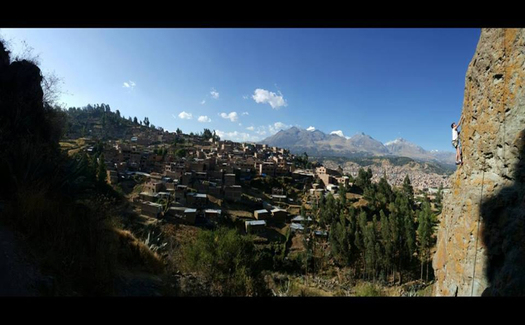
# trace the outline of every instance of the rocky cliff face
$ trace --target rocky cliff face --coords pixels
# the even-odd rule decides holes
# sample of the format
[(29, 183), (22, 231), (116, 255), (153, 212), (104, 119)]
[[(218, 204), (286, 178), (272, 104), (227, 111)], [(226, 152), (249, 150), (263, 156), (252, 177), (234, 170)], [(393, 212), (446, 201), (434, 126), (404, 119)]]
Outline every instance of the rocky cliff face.
[(435, 295), (477, 296), (482, 295), (525, 295), (525, 173), (524, 169), (525, 119), (525, 29), (483, 29), (475, 54), (468, 68), (465, 81), (465, 91), (462, 115), (463, 119), (460, 139), (462, 146), (464, 163), (451, 177), (451, 191), (445, 198), (437, 238), (437, 251), (432, 262), (436, 276)]

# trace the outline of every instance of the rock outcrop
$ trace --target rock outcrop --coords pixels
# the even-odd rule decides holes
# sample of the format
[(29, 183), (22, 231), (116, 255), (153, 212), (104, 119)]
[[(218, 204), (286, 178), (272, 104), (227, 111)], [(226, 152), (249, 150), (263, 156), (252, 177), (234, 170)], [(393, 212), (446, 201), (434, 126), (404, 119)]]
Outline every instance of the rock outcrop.
[(525, 295), (525, 173), (524, 169), (525, 119), (525, 29), (483, 29), (473, 58), (468, 67), (465, 82), (465, 92), (462, 114), (463, 120), (460, 136), (464, 162), (451, 177), (451, 190), (445, 197), (437, 238), (437, 250), (433, 262), (436, 278), (434, 294), (442, 296), (517, 295)]
[(0, 199), (11, 200), (20, 186), (33, 186), (35, 181), (41, 178), (42, 174), (53, 173), (56, 165), (47, 163), (48, 159), (53, 160), (59, 158), (60, 148), (58, 144), (62, 133), (63, 114), (59, 110), (55, 110), (44, 101), (44, 92), (42, 88), (43, 77), (39, 68), (36, 64), (26, 60), (12, 61), (9, 52), (0, 40), (0, 178), (2, 182), (0, 189)]

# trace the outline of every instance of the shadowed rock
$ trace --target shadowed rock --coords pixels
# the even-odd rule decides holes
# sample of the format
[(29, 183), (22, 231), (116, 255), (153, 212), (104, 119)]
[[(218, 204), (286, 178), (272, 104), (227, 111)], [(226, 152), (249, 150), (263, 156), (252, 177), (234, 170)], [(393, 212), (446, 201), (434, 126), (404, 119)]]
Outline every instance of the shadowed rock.
[(487, 259), (485, 275), (488, 281), (489, 287), (483, 292), (483, 296), (525, 296), (525, 160), (525, 128), (519, 134), (517, 144), (521, 149), (518, 162), (514, 169), (514, 184), (502, 189), (495, 195), (485, 200), (482, 205), (481, 209), (483, 224), (482, 240), (486, 250)]

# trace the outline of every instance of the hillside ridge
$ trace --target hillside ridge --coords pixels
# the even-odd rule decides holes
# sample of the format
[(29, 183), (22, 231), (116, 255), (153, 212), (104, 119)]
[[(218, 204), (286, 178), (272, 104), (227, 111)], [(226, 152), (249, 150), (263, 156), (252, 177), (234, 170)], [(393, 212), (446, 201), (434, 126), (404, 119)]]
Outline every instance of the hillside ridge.
[(455, 153), (447, 151), (425, 150), (420, 146), (402, 138), (383, 143), (362, 132), (356, 134), (350, 137), (345, 137), (335, 134), (327, 134), (319, 130), (311, 131), (294, 126), (285, 130), (281, 130), (275, 134), (259, 142), (259, 143), (286, 148), (297, 154), (301, 154), (305, 152), (310, 155), (317, 156), (363, 157), (382, 156), (406, 157), (422, 161), (433, 161), (448, 165), (454, 166), (455, 158)]

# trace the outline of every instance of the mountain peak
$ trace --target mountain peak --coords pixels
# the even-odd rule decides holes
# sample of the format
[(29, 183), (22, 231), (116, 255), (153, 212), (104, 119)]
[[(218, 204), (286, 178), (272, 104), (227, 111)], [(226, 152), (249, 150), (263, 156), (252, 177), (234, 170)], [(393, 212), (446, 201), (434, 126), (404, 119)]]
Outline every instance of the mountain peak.
[(371, 136), (363, 132), (359, 132), (357, 133), (352, 137), (356, 137), (359, 138), (363, 137), (371, 139), (374, 139)]
[(396, 138), (395, 140), (389, 141), (385, 143), (385, 146), (401, 143), (411, 144), (408, 141), (400, 137), (401, 138)]
[(329, 134), (332, 135), (338, 136), (340, 137), (344, 137), (344, 135), (342, 131), (340, 130), (336, 130), (338, 131), (333, 131)]
[(446, 152), (435, 152), (431, 153), (426, 151), (421, 147), (402, 138), (398, 138), (384, 144), (368, 135), (363, 132), (358, 132), (354, 136), (350, 137), (345, 136), (341, 130), (333, 131), (329, 135), (317, 129), (312, 131), (294, 126), (285, 130), (281, 130), (275, 134), (261, 141), (261, 142), (270, 145), (289, 149), (293, 152), (301, 153), (306, 151), (310, 155), (328, 155), (351, 156), (356, 154), (379, 155), (389, 155), (409, 157), (414, 159), (429, 160), (438, 160), (448, 163), (450, 161), (454, 162), (454, 154)]

